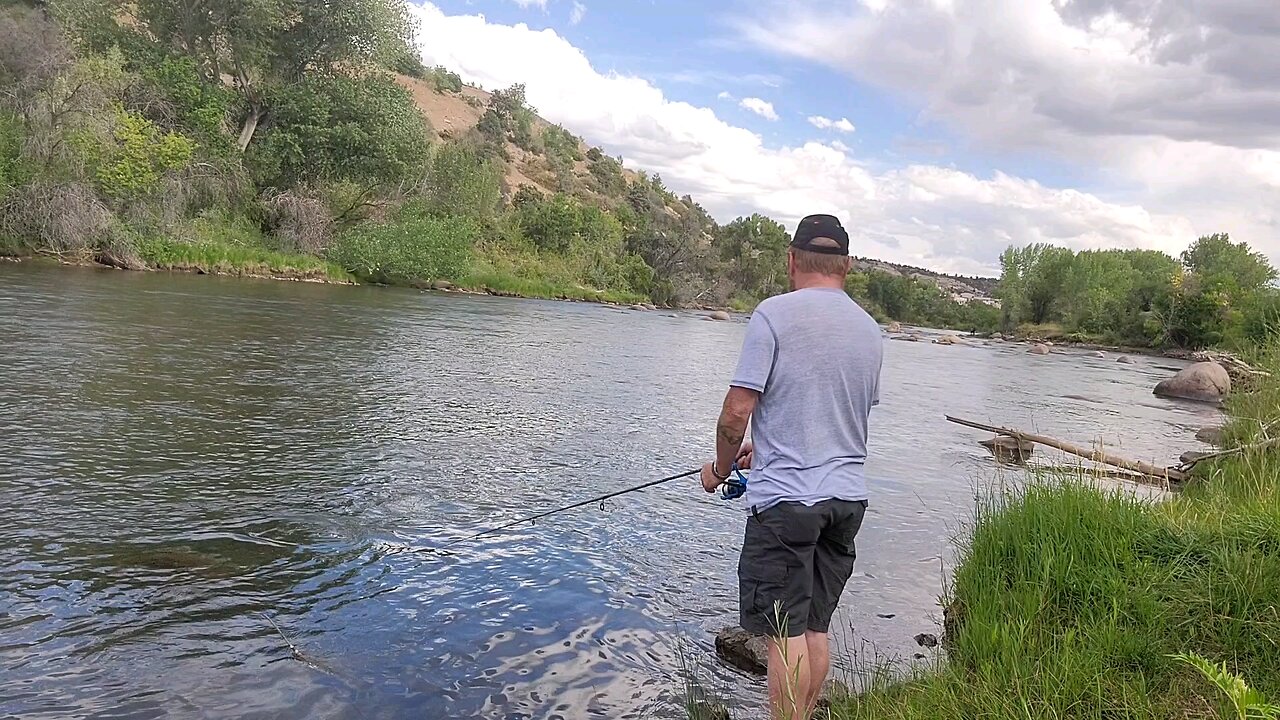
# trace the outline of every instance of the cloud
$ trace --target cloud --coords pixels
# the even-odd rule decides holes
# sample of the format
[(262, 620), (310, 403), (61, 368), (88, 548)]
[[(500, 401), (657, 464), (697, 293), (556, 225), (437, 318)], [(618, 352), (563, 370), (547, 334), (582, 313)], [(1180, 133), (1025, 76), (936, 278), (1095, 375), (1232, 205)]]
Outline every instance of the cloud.
[(526, 9), (535, 6), (544, 11), (547, 9), (548, 0), (511, 0), (516, 4), (522, 8)]
[(677, 194), (690, 193), (720, 221), (761, 211), (792, 227), (799, 218), (813, 212), (834, 212), (855, 230), (855, 253), (958, 273), (995, 272), (999, 252), (1010, 243), (1050, 241), (1073, 247), (1151, 247), (1177, 252), (1202, 229), (1175, 211), (1154, 212), (1137, 201), (1110, 202), (1087, 192), (1046, 187), (1037, 182), (997, 172), (985, 177), (950, 168), (919, 164), (882, 171), (834, 146), (809, 141), (797, 146), (770, 146), (756, 133), (723, 120), (711, 109), (668, 99), (661, 90), (642, 78), (596, 71), (581, 51), (554, 31), (491, 23), (481, 16), (448, 16), (428, 3), (415, 9), (421, 19), (420, 45), (426, 64), (448, 66), (469, 82), (495, 88), (525, 82), (528, 100), (547, 119), (565, 126), (613, 154), (623, 154), (628, 166), (658, 173)]
[(739, 106), (747, 110), (763, 117), (771, 121), (777, 121), (779, 117), (774, 109), (773, 104), (760, 98), (748, 97), (739, 101)]
[(722, 91), (718, 93), (717, 98), (724, 101), (730, 101), (734, 99), (733, 95), (727, 91)]
[(807, 119), (809, 123), (820, 129), (835, 129), (847, 133), (851, 133), (855, 131), (855, 127), (852, 122), (845, 118), (834, 120), (821, 116), (809, 116)]
[(847, 153), (851, 152), (851, 148), (839, 140), (835, 140), (830, 143), (830, 146), (837, 150), (841, 152)]
[(585, 5), (575, 0), (573, 3), (569, 20), (571, 25), (576, 25), (582, 21), (586, 15), (587, 9)]

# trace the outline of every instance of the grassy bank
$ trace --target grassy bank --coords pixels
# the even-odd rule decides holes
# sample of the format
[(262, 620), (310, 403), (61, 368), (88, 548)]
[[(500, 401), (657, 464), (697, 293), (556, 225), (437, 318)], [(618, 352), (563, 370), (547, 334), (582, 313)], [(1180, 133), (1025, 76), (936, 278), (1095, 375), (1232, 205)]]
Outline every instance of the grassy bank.
[[(1193, 652), (1221, 664), (1275, 702), (1280, 696), (1280, 453), (1251, 452), (1206, 467), (1200, 479), (1170, 501), (1154, 503), (1078, 483), (1046, 482), (990, 500), (979, 506), (973, 536), (956, 571), (950, 612), (948, 661), (936, 671), (904, 682), (885, 676), (866, 692), (833, 710), (833, 718), (1131, 718), (1240, 717), (1204, 675), (1173, 655)], [(1280, 378), (1273, 377), (1258, 393), (1234, 399), (1228, 435), (1233, 443), (1255, 442), (1280, 416)], [(1280, 368), (1274, 353), (1265, 364), (1274, 371)]]
[(195, 271), (211, 274), (250, 276), (352, 283), (355, 279), (339, 265), (310, 255), (278, 252), (261, 247), (214, 241), (191, 243), (159, 238), (150, 238), (137, 242), (138, 255), (148, 267), (161, 270)]

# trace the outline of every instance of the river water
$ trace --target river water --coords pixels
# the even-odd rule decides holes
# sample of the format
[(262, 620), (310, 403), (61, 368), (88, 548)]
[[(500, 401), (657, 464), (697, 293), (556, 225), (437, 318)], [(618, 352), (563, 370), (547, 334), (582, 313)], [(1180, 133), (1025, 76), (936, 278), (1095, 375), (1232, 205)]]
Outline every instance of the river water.
[[(0, 717), (549, 718), (680, 717), (682, 664), (695, 666), (706, 689), (748, 708), (760, 702), (762, 686), (715, 663), (711, 634), (736, 619), (736, 551), (744, 518), (742, 507), (701, 493), (694, 479), (677, 482), (435, 553), (428, 550), (492, 524), (694, 467), (709, 456), (715, 420), (744, 325), (589, 305), (295, 283), (0, 264)], [(975, 432), (944, 422), (944, 413), (1030, 429), (1164, 463), (1191, 446), (1194, 429), (1215, 422), (1215, 409), (1153, 398), (1149, 389), (1179, 363), (1146, 357), (1129, 366), (1079, 353), (1031, 356), (1021, 346), (959, 347), (888, 341), (882, 395), (872, 420), (872, 504), (860, 538), (858, 565), (837, 618), (840, 657), (912, 658), (917, 632), (939, 632), (937, 597), (981, 480), (996, 473)], [(267, 617), (297, 646), (297, 658)]]

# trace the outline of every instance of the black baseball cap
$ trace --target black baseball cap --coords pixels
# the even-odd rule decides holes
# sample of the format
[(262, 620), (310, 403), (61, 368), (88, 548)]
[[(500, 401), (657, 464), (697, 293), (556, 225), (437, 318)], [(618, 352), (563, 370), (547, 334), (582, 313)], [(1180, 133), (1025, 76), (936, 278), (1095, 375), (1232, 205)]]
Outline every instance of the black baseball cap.
[(804, 217), (798, 225), (790, 246), (797, 249), (824, 254), (849, 255), (849, 237), (837, 217), (826, 214), (815, 214)]

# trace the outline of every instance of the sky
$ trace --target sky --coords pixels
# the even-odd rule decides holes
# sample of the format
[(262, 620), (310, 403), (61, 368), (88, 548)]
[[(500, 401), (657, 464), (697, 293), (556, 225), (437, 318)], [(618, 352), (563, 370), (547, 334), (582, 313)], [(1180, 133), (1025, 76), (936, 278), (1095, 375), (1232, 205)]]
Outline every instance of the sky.
[(721, 223), (759, 211), (793, 228), (804, 214), (835, 213), (850, 232), (853, 254), (961, 274), (998, 274), (998, 255), (1010, 244), (1045, 242), (1077, 249), (1150, 248), (1177, 255), (1200, 235), (1226, 231), (1280, 263), (1280, 0), (439, 0), (415, 5), (424, 62), (444, 66), (488, 90), (525, 83), (528, 101), (544, 118), (561, 124), (631, 167), (658, 174), (674, 193), (691, 195)]

